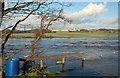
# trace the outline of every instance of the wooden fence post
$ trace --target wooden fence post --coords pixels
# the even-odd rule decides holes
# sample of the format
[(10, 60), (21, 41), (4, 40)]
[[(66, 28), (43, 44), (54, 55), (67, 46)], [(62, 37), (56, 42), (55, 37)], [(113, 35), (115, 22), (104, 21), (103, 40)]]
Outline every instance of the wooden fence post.
[(82, 53), (82, 61), (84, 61), (85, 60), (84, 55), (84, 50)]
[(40, 60), (40, 67), (42, 70), (43, 66), (43, 60)]
[(65, 59), (65, 57), (62, 57), (62, 64), (61, 62), (62, 66), (62, 71), (64, 71)]
[(66, 63), (65, 62), (65, 57), (63, 57), (62, 60), (62, 64)]

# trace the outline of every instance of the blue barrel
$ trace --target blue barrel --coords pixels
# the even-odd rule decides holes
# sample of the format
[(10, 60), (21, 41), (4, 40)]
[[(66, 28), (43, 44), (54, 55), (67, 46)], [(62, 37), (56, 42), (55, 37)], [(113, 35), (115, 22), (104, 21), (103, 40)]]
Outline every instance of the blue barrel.
[(6, 71), (5, 76), (15, 76), (19, 74), (19, 58), (9, 58), (11, 59), (7, 59), (6, 62)]

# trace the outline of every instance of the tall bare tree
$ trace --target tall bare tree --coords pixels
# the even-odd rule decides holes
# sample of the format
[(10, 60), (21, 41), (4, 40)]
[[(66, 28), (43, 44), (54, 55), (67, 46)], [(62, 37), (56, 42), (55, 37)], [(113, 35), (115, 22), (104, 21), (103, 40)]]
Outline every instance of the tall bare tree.
[[(48, 8), (47, 11), (44, 13), (43, 14), (39, 14), (39, 18), (40, 18), (40, 29), (39, 29), (39, 32), (40, 34), (37, 36), (37, 38), (35, 38), (34, 42), (32, 43), (32, 48), (31, 48), (30, 57), (31, 57), (36, 54), (34, 54), (35, 52), (34, 51), (35, 50), (35, 44), (39, 41), (39, 39), (41, 39), (41, 37), (43, 37), (44, 36), (44, 34), (45, 33), (44, 30), (48, 30), (50, 26), (52, 25), (53, 22), (58, 21), (61, 22), (61, 21), (64, 21), (70, 23), (73, 22), (70, 20), (64, 17), (62, 13), (63, 12), (63, 8), (60, 9), (55, 9), (55, 8), (53, 9), (53, 8)], [(66, 5), (62, 5), (62, 4), (60, 4), (61, 6), (66, 6)], [(70, 5), (69, 5), (70, 6)], [(68, 7), (68, 6), (67, 7)]]
[[(55, 5), (58, 4), (60, 6), (67, 6), (69, 5), (65, 5), (61, 3), (56, 2), (52, 2), (46, 1), (44, 2), (27, 2), (21, 3), (15, 2), (17, 3), (11, 4), (14, 6), (8, 7), (7, 8), (3, 10), (2, 14), (3, 18), (14, 17), (16, 16), (14, 15), (25, 15), (27, 16), (23, 16), (25, 17), (21, 19), (16, 22), (14, 26), (13, 25), (11, 30), (7, 35), (2, 44), (1, 48), (2, 56), (4, 55), (4, 51), (5, 45), (7, 42), (9, 38), (18, 25), (19, 24), (24, 21), (31, 15), (39, 15), (41, 16), (41, 20), (40, 29), (42, 31), (44, 27), (45, 29), (45, 26), (47, 30), (49, 26), (52, 25), (53, 20), (54, 21), (58, 21), (59, 18), (64, 19), (61, 15), (62, 10), (57, 10), (58, 8), (57, 9), (49, 7), (54, 5), (53, 4), (55, 4)], [(43, 35), (41, 34), (32, 44), (33, 49), (32, 50), (30, 53), (31, 53), (30, 56), (33, 56), (34, 46), (41, 37)], [(45, 25), (45, 21), (49, 22), (48, 23), (48, 24)], [(4, 8), (4, 3), (2, 3), (3, 5)], [(56, 10), (56, 14), (55, 12)]]
[[(4, 40), (4, 42), (2, 44), (1, 48), (2, 56), (4, 56), (4, 49), (5, 45), (7, 42), (9, 38), (19, 23), (24, 21), (34, 12), (40, 8), (40, 6), (45, 4), (45, 2), (42, 2), (41, 4), (40, 2), (36, 8), (31, 10), (23, 19), (21, 19), (15, 23), (15, 24), (12, 28), (10, 32), (9, 32)], [(18, 9), (18, 10), (22, 8), (22, 7), (21, 7), (15, 6), (19, 4), (17, 2), (16, 5), (13, 7), (9, 9), (9, 8), (3, 11), (3, 16), (10, 12), (14, 11), (15, 10), (16, 11)], [(16, 9), (16, 10), (14, 8), (16, 7), (18, 8)], [(28, 6), (28, 3), (25, 4)], [(23, 8), (24, 8), (25, 7), (23, 7)]]
[[(29, 58), (30, 57), (33, 57), (35, 48), (35, 45), (38, 41), (44, 34), (44, 33), (43, 29), (47, 29), (48, 31), (49, 26), (51, 26), (53, 22), (58, 21), (65, 20), (63, 21), (68, 21), (68, 19), (67, 19), (62, 16), (63, 6), (71, 6), (69, 5), (65, 5), (61, 3), (49, 1), (41, 2), (25, 2), (21, 3), (17, 2), (12, 4), (12, 6), (5, 8), (5, 3), (0, 1), (0, 10), (1, 8), (0, 12), (0, 22), (2, 22), (1, 20), (4, 19), (13, 18), (11, 17), (16, 17), (17, 14), (17, 16), (21, 16), (24, 18), (21, 18), (12, 26), (6, 28), (12, 28), (10, 32), (7, 34), (2, 43), (1, 48), (2, 58), (5, 59), (4, 54), (4, 52), (5, 46), (11, 35), (16, 28), (20, 23), (24, 21), (31, 15), (39, 15), (41, 19), (40, 20), (40, 32), (41, 34), (34, 40), (32, 44), (32, 48), (30, 54)], [(55, 5), (58, 4), (60, 6), (62, 6), (60, 10), (60, 8), (52, 8), (49, 6), (53, 6), (55, 3)], [(14, 55), (13, 53), (12, 57)], [(10, 55), (9, 57), (11, 57)]]

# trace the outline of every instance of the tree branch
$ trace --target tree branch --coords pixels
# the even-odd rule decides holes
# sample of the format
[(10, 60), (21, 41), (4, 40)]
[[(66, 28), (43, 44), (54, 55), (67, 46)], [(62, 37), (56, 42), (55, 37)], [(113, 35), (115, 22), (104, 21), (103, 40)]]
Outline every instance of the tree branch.
[(2, 44), (1, 48), (2, 50), (1, 49), (2, 53), (2, 57), (3, 57), (4, 47), (5, 45), (12, 33), (15, 29), (19, 23), (27, 19), (32, 13), (38, 9), (40, 9), (38, 8), (46, 2), (42, 2), (44, 3), (39, 4), (37, 8), (36, 9), (31, 11), (26, 17), (16, 22), (16, 24), (15, 24), (10, 32), (11, 33), (8, 33), (3, 43)]
[(17, 3), (14, 7), (10, 8), (9, 8), (3, 11), (3, 16), (12, 11), (16, 10), (27, 7), (28, 6), (34, 2), (29, 2), (25, 4), (20, 6), (16, 6), (19, 4)]

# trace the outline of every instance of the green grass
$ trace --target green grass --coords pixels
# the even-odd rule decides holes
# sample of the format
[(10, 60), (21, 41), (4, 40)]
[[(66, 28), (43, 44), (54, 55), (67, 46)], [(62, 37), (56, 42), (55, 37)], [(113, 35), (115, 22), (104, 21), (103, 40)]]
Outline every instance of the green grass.
[[(45, 33), (45, 36), (42, 38), (118, 38), (118, 36), (73, 36), (74, 34), (89, 34), (87, 35), (92, 34), (97, 34), (95, 35), (99, 34), (97, 35), (104, 34), (117, 34), (117, 32), (110, 33), (108, 32), (97, 31), (89, 32), (81, 32), (83, 31), (79, 32), (74, 32), (62, 31), (58, 31), (55, 33)], [(35, 38), (35, 36), (31, 34), (32, 35), (12, 35), (11, 38)], [(64, 35), (56, 35), (58, 34), (62, 34)], [(63, 34), (67, 34), (67, 36), (63, 36), (65, 35)], [(72, 35), (72, 36), (71, 36), (71, 35)]]
[[(60, 34), (117, 34), (119, 32), (113, 32), (109, 33), (111, 32), (98, 31), (91, 31), (87, 32), (83, 31), (76, 32), (78, 31), (74, 32), (64, 31), (58, 31), (55, 33)], [(51, 34), (52, 34), (52, 33), (51, 32)]]
[[(101, 32), (99, 31), (89, 32), (74, 32), (62, 31), (58, 31), (55, 33), (45, 33), (44, 39), (45, 38), (118, 38), (118, 36), (71, 36), (69, 35), (80, 34), (84, 34), (82, 35), (86, 34), (90, 35), (91, 34), (97, 34), (95, 35), (99, 34), (97, 35), (104, 34), (118, 34), (116, 33)], [(67, 34), (67, 36), (64, 36), (64, 34)], [(63, 35), (60, 35), (61, 33)], [(57, 35), (58, 33), (59, 35)]]
[(17, 35), (15, 36), (13, 35), (9, 38), (34, 38), (34, 36), (26, 35), (25, 36), (21, 35)]
[(43, 38), (119, 38), (116, 36), (46, 36)]

